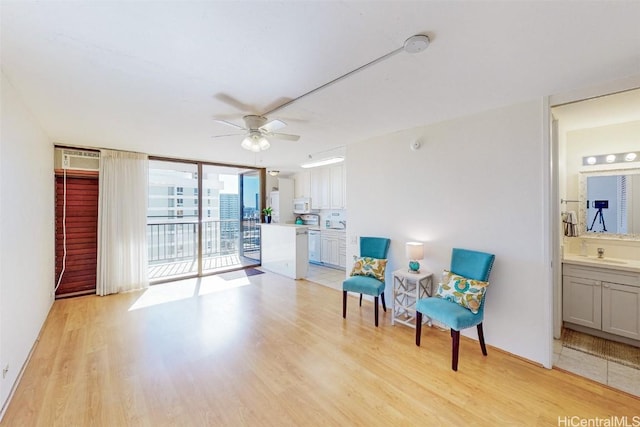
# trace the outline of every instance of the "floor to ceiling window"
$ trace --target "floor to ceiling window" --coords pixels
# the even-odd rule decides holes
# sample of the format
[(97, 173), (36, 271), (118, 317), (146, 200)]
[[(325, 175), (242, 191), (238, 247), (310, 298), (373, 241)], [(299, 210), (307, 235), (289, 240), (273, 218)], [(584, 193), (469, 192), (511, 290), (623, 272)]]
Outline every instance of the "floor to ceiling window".
[(259, 216), (261, 199), (260, 188), (260, 170), (249, 170), (234, 167), (163, 160), (149, 160), (149, 202), (147, 227), (149, 258), (149, 277), (151, 282), (221, 272), (260, 264)]

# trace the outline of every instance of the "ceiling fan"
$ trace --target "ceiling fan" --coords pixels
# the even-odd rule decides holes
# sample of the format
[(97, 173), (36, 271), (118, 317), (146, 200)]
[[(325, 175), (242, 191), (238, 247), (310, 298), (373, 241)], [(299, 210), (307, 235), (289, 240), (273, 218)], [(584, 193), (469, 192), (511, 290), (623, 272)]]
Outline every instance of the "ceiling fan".
[[(418, 53), (423, 51), (429, 46), (430, 40), (428, 36), (423, 34), (417, 34), (407, 38), (402, 46), (351, 71), (305, 93), (293, 99), (291, 99), (273, 108), (261, 115), (244, 115), (245, 127), (220, 119), (214, 119), (218, 122), (247, 132), (241, 144), (242, 147), (253, 152), (258, 152), (269, 148), (270, 144), (267, 138), (276, 138), (297, 141), (301, 136), (288, 134), (276, 133), (275, 131), (282, 128), (287, 125), (283, 121), (275, 119), (268, 122), (266, 116), (291, 104), (303, 98), (338, 82), (362, 70), (391, 57), (402, 51), (412, 54)], [(229, 135), (217, 135), (216, 137), (231, 136)]]
[[(256, 115), (247, 115), (243, 117), (246, 126), (241, 126), (225, 120), (219, 119), (214, 119), (216, 122), (230, 126), (240, 130), (244, 130), (245, 137), (241, 143), (241, 147), (250, 151), (257, 152), (268, 149), (270, 145), (268, 138), (273, 138), (294, 141), (298, 141), (301, 136), (274, 132), (286, 126), (286, 122), (276, 119), (268, 121), (267, 117)], [(238, 134), (231, 134), (229, 135), (218, 135), (213, 137), (222, 137)]]

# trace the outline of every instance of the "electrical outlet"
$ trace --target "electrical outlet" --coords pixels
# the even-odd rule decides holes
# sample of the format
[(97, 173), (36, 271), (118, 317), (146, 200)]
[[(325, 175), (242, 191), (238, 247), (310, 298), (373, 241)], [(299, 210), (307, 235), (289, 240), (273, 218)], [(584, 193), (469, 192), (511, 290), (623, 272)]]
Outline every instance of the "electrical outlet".
[(8, 364), (3, 368), (2, 373), (2, 378), (4, 379), (9, 370), (9, 364)]
[(357, 237), (356, 235), (352, 235), (350, 241), (350, 243), (355, 245), (356, 243), (357, 245)]

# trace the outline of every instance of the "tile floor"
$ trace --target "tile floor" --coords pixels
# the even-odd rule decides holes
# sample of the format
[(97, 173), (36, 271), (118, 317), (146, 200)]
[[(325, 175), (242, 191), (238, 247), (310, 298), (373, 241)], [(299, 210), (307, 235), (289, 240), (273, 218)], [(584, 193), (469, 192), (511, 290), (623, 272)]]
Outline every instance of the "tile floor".
[(313, 264), (309, 264), (307, 276), (307, 280), (338, 290), (342, 291), (342, 284), (346, 277), (346, 271), (317, 265)]
[(554, 366), (607, 385), (634, 395), (640, 397), (640, 370), (632, 368), (591, 355), (572, 349), (562, 346), (561, 340), (554, 340), (554, 355), (553, 362)]

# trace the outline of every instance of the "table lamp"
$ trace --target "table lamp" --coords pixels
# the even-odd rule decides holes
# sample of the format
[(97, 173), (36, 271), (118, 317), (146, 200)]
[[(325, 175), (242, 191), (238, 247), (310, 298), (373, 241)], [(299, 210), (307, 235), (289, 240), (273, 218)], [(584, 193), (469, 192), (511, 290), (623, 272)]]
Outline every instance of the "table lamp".
[(419, 273), (420, 264), (419, 264), (418, 260), (422, 260), (424, 257), (424, 247), (423, 243), (417, 242), (406, 242), (406, 255), (409, 260), (409, 272), (414, 273)]

